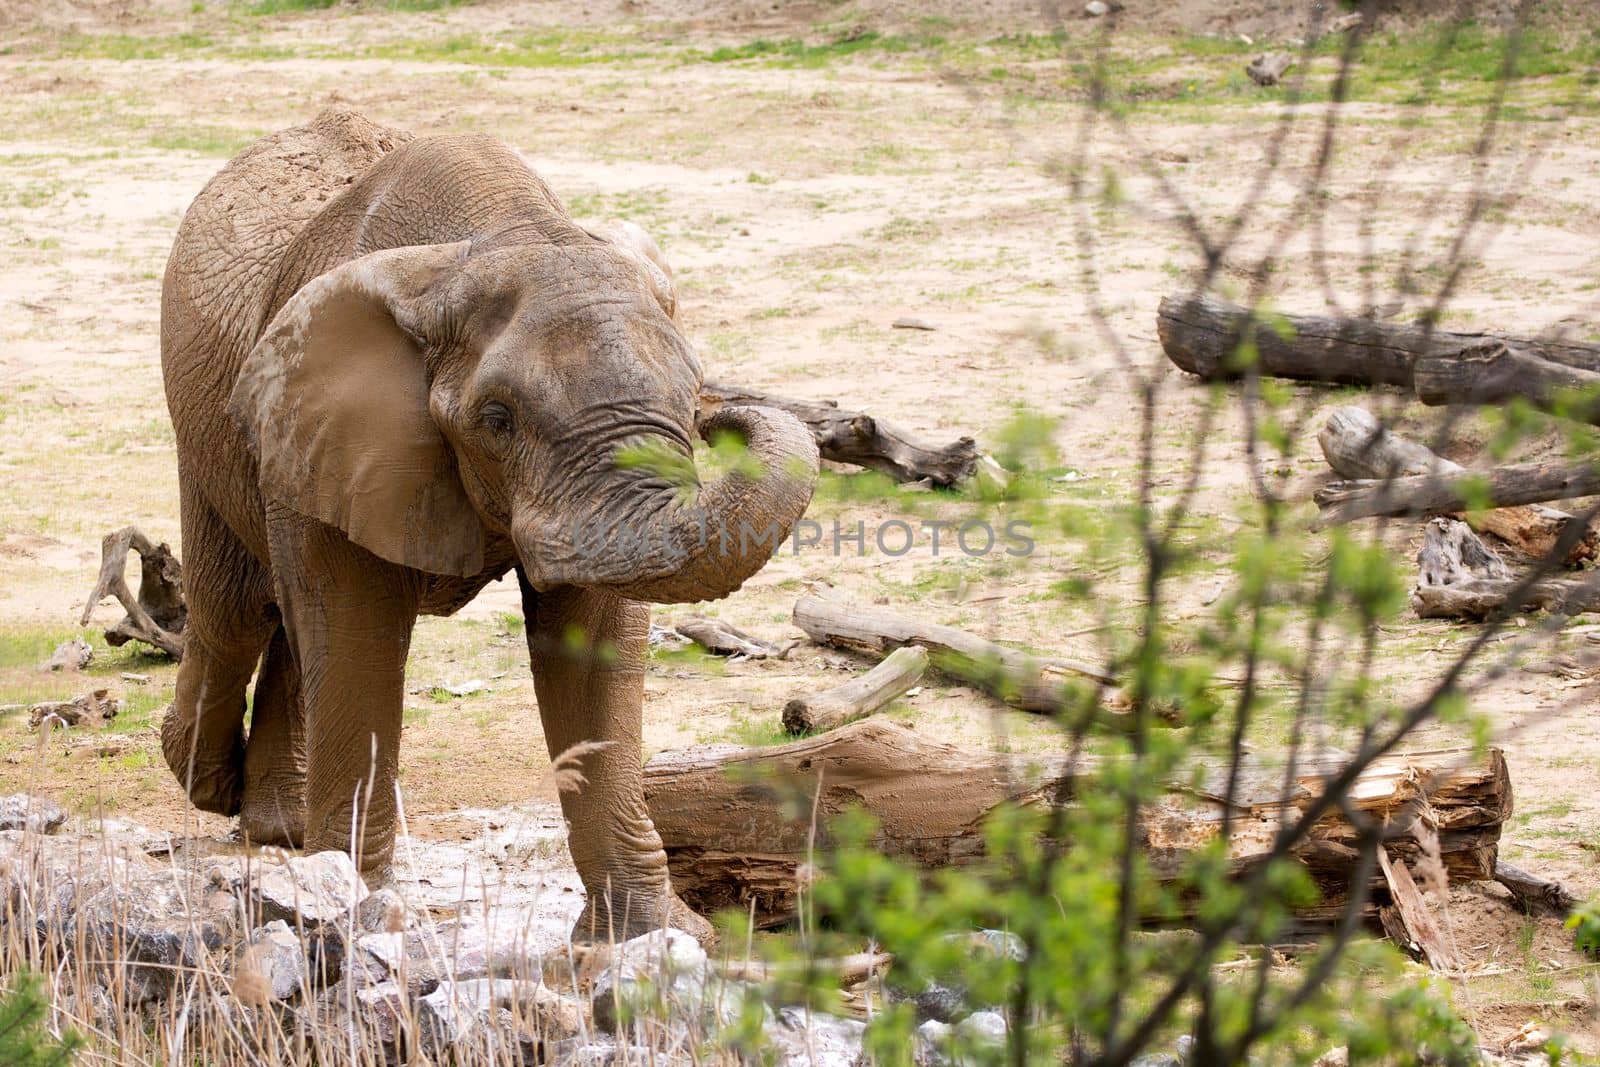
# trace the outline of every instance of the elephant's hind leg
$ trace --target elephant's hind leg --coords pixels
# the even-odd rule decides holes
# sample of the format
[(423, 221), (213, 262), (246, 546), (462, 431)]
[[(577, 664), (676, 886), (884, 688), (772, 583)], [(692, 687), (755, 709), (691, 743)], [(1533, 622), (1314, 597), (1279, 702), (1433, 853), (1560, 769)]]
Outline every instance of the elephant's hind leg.
[(184, 654), (178, 673), (175, 700), (160, 729), (163, 756), (197, 808), (226, 815), (238, 814), (243, 798), (245, 753), (244, 721), (245, 693), (253, 671), (275, 623), (270, 604), (270, 585), (265, 571), (203, 499), (189, 486), (181, 490), (184, 555), (184, 589), (188, 609)]
[(244, 793), (239, 827), (249, 842), (298, 847), (304, 838), (305, 813), (306, 749), (299, 669), (292, 656), (285, 628), (278, 626), (264, 655), (253, 696), (250, 724), (244, 759)]

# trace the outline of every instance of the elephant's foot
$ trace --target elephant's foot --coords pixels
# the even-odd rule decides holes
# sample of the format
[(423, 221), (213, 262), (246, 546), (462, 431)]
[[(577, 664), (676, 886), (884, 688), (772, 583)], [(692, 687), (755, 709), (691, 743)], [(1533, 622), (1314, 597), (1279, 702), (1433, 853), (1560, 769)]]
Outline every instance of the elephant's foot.
[(574, 924), (571, 939), (576, 943), (618, 943), (668, 927), (684, 931), (708, 948), (715, 944), (716, 934), (712, 924), (682, 901), (676, 894), (667, 889), (664, 899), (657, 890), (646, 895), (637, 893), (627, 897), (613, 893), (611, 897), (591, 896), (587, 905)]
[(241, 732), (230, 740), (218, 744), (200, 736), (194, 719), (182, 715), (175, 704), (169, 708), (161, 726), (161, 747), (166, 763), (184, 787), (191, 802), (201, 810), (231, 816), (240, 813), (243, 800), (244, 739)]
[(302, 791), (295, 789), (269, 790), (253, 782), (245, 791), (239, 817), (239, 830), (251, 844), (299, 848), (305, 840), (305, 815)]

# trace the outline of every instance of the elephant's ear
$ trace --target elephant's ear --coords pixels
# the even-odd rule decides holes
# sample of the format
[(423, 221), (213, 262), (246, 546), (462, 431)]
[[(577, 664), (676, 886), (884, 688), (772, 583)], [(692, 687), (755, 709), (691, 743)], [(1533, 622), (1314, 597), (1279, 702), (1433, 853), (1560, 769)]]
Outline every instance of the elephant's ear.
[(677, 302), (673, 272), (663, 253), (648, 232), (629, 220), (611, 219), (590, 231), (592, 235), (611, 244), (635, 262), (644, 275), (652, 293), (669, 318), (675, 319)]
[(245, 360), (230, 398), (230, 411), (251, 439), (259, 464), (263, 492), (297, 511), (341, 529), (350, 539), (383, 559), (433, 573), (470, 576), (482, 570), (484, 531), (460, 481), (453, 452), (430, 415), (425, 359), (418, 343), (401, 323), (410, 321), (416, 300), (442, 272), (461, 261), (468, 247), (462, 243), (383, 250), (343, 264), (307, 283), (284, 305)]

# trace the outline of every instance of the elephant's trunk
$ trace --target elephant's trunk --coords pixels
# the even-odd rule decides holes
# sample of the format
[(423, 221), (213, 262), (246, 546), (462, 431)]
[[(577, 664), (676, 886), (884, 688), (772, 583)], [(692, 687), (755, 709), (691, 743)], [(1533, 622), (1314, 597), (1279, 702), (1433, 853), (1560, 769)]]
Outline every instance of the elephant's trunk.
[(601, 587), (632, 599), (662, 603), (681, 603), (720, 599), (735, 591), (771, 557), (809, 505), (818, 469), (818, 451), (809, 430), (789, 413), (762, 407), (725, 407), (703, 422), (700, 433), (709, 440), (718, 432), (733, 431), (744, 439), (754, 464), (741, 464), (714, 482), (698, 488), (691, 500), (683, 500), (681, 488), (663, 484), (649, 507), (632, 509), (613, 519), (552, 530), (550, 526), (519, 540), (524, 565), (536, 585), (569, 584)]

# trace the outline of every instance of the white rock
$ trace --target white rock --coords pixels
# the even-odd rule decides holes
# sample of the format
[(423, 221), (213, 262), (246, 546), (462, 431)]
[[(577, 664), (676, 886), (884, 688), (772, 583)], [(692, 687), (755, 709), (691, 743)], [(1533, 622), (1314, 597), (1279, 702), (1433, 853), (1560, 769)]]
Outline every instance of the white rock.
[(401, 895), (392, 888), (383, 887), (373, 891), (360, 901), (356, 909), (356, 924), (359, 929), (371, 932), (392, 932), (405, 929), (411, 925), (411, 915)]
[(615, 1032), (621, 1029), (624, 1018), (650, 1014), (658, 1008), (674, 1019), (693, 1018), (709, 1026), (729, 1025), (739, 1017), (742, 999), (742, 984), (726, 981), (710, 973), (706, 954), (695, 939), (685, 931), (669, 928), (639, 936), (617, 947), (609, 965), (594, 980), (591, 1003), (593, 1019), (599, 1029)]
[(0, 799), (0, 830), (22, 830), (37, 834), (52, 834), (66, 821), (66, 812), (52, 801), (24, 793), (17, 793)]
[(445, 981), (418, 1002), (418, 1022), (424, 1047), (441, 1050), (455, 1048), (467, 1043), (493, 1053), (494, 1048), (514, 1048), (520, 1039), (518, 1020), (550, 1040), (573, 1037), (583, 1029), (582, 1011), (578, 1003), (555, 992), (536, 980), (480, 979), (464, 981)]
[(362, 1021), (383, 1044), (393, 1044), (400, 1035), (407, 1008), (407, 996), (405, 990), (396, 983), (391, 981), (356, 989), (355, 999)]
[(299, 936), (283, 920), (274, 920), (254, 932), (245, 951), (250, 962), (265, 980), (273, 1000), (286, 1001), (302, 991), (307, 973), (306, 953)]
[(348, 854), (341, 851), (326, 851), (311, 855), (292, 858), (277, 867), (268, 868), (258, 874), (250, 888), (251, 901), (257, 907), (263, 920), (281, 919), (292, 928), (313, 928), (340, 918), (367, 896), (368, 890)]
[(57, 646), (48, 661), (44, 664), (44, 668), (52, 672), (64, 670), (71, 672), (81, 671), (89, 666), (93, 658), (93, 648), (83, 640), (74, 638)]
[(918, 1026), (914, 1033), (914, 1062), (930, 1067), (943, 1067), (950, 1063), (949, 1052), (951, 1045), (953, 1028), (947, 1024), (934, 1019), (930, 1019)]
[(767, 1024), (766, 1031), (771, 1049), (777, 1053), (776, 1064), (780, 1067), (853, 1067), (861, 1057), (865, 1022), (789, 1007), (781, 1010), (776, 1020)]
[(99, 962), (106, 970), (105, 984), (111, 989), (121, 989), (134, 1003), (160, 999), (172, 989), (177, 971), (204, 966), (209, 954), (220, 950), (233, 933), (235, 900), (229, 895), (217, 893), (197, 874), (169, 869), (109, 883), (92, 895), (84, 896), (63, 933), (66, 944), (84, 944), (87, 958)]
[(1005, 1018), (999, 1013), (994, 1011), (982, 1011), (971, 1014), (954, 1028), (958, 1038), (973, 1044), (999, 1044), (1005, 1042), (1008, 1028)]
[(1110, 13), (1111, 9), (1110, 5), (1104, 0), (1090, 0), (1085, 4), (1084, 11), (1086, 16), (1094, 18), (1102, 17)]

